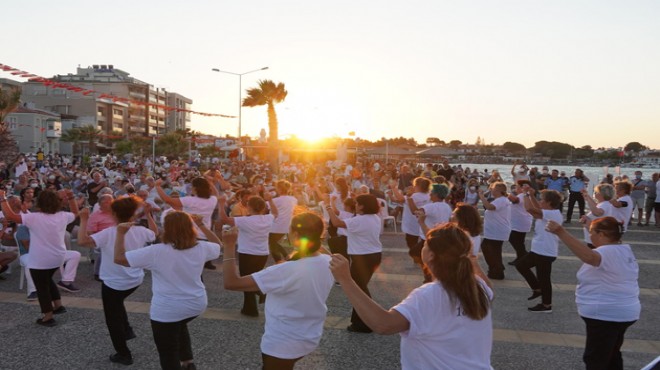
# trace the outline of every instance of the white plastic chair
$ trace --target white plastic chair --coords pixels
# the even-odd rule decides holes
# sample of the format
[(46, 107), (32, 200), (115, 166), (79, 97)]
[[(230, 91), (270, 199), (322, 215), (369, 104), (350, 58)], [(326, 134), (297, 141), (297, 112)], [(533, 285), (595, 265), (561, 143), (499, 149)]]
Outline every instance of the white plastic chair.
[(384, 199), (378, 198), (378, 202), (380, 206), (379, 214), (379, 218), (380, 216), (382, 222), (381, 233), (383, 232), (386, 225), (388, 221), (392, 221), (393, 228), (395, 233), (397, 232), (396, 221), (395, 217), (390, 215), (389, 215), (387, 203)]

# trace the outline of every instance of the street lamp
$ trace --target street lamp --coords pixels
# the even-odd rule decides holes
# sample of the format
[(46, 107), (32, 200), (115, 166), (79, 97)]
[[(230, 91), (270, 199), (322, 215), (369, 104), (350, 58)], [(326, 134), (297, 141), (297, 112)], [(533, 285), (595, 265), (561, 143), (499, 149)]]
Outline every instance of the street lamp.
[(264, 70), (266, 70), (270, 67), (266, 67), (242, 73), (238, 73), (226, 71), (221, 70), (216, 68), (212, 68), (212, 71), (216, 72), (229, 74), (234, 75), (239, 77), (239, 98), (238, 103), (239, 101), (238, 118), (238, 143), (240, 148), (242, 131), (241, 130), (241, 121), (242, 99), (242, 76), (247, 74)]

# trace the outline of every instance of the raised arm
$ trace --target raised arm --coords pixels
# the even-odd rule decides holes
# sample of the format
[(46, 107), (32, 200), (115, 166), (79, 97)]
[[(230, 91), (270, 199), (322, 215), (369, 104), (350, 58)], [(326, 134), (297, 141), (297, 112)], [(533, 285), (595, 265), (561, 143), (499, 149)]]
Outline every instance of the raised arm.
[(589, 194), (587, 190), (588, 189), (582, 189), (581, 192), (589, 207), (592, 214), (598, 217), (602, 216), (605, 212), (603, 209), (597, 207), (597, 203), (596, 202)]
[(221, 241), (215, 233), (206, 227), (206, 226), (203, 222), (203, 217), (200, 215), (191, 215), (192, 218), (195, 223), (202, 232), (203, 232), (206, 237), (208, 241), (221, 245), (223, 245)]
[(226, 213), (226, 197), (223, 195), (217, 197), (218, 201), (217, 206), (219, 218), (222, 224), (227, 224), (233, 226), (235, 225), (234, 217), (229, 217)]
[(235, 261), (236, 259), (236, 243), (238, 232), (235, 227), (231, 229), (223, 232), (222, 239), (224, 246), (223, 269), (223, 284), (225, 289), (237, 291), (257, 291), (260, 289), (251, 275), (244, 276), (240, 276), (237, 270)]
[(162, 188), (163, 179), (158, 179), (155, 183), (155, 188), (159, 196), (163, 201), (171, 206), (176, 209), (181, 209), (183, 205), (182, 204), (179, 198), (173, 198), (167, 195)]
[(84, 247), (91, 248), (96, 247), (94, 239), (89, 236), (87, 229), (90, 212), (88, 208), (83, 208), (79, 213), (80, 220), (80, 224), (78, 229), (77, 238), (77, 244)]
[(524, 205), (527, 212), (537, 219), (543, 219), (543, 213), (541, 208), (539, 204), (534, 195), (536, 191), (528, 185), (524, 185), (525, 194), (524, 201)]
[(264, 196), (264, 200), (268, 202), (270, 209), (271, 214), (276, 218), (278, 217), (279, 212), (276, 205), (275, 204), (272, 196), (269, 192), (264, 190), (263, 192)]
[(145, 202), (143, 205), (143, 212), (147, 220), (147, 224), (149, 229), (157, 236), (159, 235), (159, 230), (157, 225), (153, 217), (153, 208), (150, 203)]
[(121, 223), (117, 225), (117, 233), (114, 248), (114, 263), (127, 267), (131, 266), (126, 258), (125, 241), (125, 236), (129, 229), (134, 225), (131, 221), (127, 223)]
[(6, 220), (17, 223), (22, 223), (22, 218), (20, 214), (16, 214), (10, 207), (6, 198), (6, 194), (4, 190), (0, 190), (0, 203), (1, 209), (4, 215)]
[(559, 224), (553, 221), (549, 221), (546, 228), (550, 232), (556, 234), (563, 243), (583, 262), (596, 267), (600, 266), (601, 260), (601, 255), (590, 248), (585, 244), (575, 238), (569, 233)]
[(482, 189), (479, 189), (478, 192), (479, 199), (480, 199), (483, 205), (483, 206), (486, 210), (490, 210), (493, 211), (497, 209), (494, 205), (492, 205), (484, 195), (484, 193)]
[(324, 200), (325, 200), (326, 205), (325, 206), (331, 222), (333, 226), (337, 227), (346, 228), (346, 223), (342, 220), (339, 218), (334, 209), (333, 210), (334, 205), (330, 204), (331, 202), (328, 201), (328, 197), (326, 196)]
[(356, 311), (370, 329), (379, 334), (396, 334), (410, 329), (410, 324), (406, 318), (399, 312), (392, 309), (386, 310), (364, 293), (358, 286), (351, 277), (350, 273), (348, 260), (344, 257), (338, 254), (333, 254), (330, 264), (330, 269), (336, 281), (340, 283), (343, 290)]

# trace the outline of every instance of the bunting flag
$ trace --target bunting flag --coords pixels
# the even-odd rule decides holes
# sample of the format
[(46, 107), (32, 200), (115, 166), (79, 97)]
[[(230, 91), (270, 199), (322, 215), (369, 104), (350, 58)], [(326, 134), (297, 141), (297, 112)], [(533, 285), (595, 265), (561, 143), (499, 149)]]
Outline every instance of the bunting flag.
[(7, 72), (13, 75), (28, 78), (28, 82), (38, 82), (49, 88), (54, 89), (59, 88), (81, 94), (84, 96), (94, 96), (99, 99), (110, 99), (116, 102), (118, 102), (155, 107), (157, 109), (168, 111), (185, 112), (202, 116), (209, 117), (236, 118), (236, 116), (214, 113), (207, 113), (169, 106), (161, 104), (156, 104), (145, 101), (136, 100), (127, 98), (119, 97), (102, 93), (96, 91), (65, 83), (57, 82), (28, 72), (0, 63), (0, 70)]

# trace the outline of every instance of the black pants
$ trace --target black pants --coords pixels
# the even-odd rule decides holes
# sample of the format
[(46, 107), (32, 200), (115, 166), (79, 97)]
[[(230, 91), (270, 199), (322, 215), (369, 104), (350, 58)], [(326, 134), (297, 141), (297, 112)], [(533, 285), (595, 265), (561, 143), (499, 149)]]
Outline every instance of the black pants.
[(53, 306), (52, 302), (56, 300), (60, 300), (61, 298), (58, 288), (52, 279), (52, 277), (59, 268), (53, 268), (51, 269), (30, 269), (30, 273), (37, 291), (37, 295), (42, 314), (43, 313), (53, 312)]
[(302, 358), (301, 357), (294, 359), (283, 359), (272, 356), (262, 353), (262, 357), (263, 365), (262, 370), (293, 370), (296, 362)]
[(105, 318), (106, 323), (114, 349), (119, 355), (130, 356), (131, 354), (126, 342), (126, 337), (127, 333), (130, 328), (126, 311), (124, 304), (124, 300), (136, 290), (139, 286), (126, 290), (115, 290), (102, 283), (102, 300)]
[(526, 233), (512, 230), (509, 237), (509, 241), (516, 253), (516, 260), (518, 260), (528, 253), (525, 246), (525, 239)]
[(487, 274), (489, 278), (494, 279), (504, 279), (504, 266), (502, 260), (502, 246), (505, 241), (488, 239), (484, 238), (481, 244), (481, 249), (485, 260), (488, 266), (488, 270)]
[(193, 359), (191, 343), (187, 325), (191, 321), (196, 317), (192, 317), (176, 322), (160, 322), (151, 320), (151, 325), (155, 343), (159, 354), (160, 363), (162, 370), (177, 370), (181, 369), (181, 361), (189, 361)]
[(269, 250), (271, 255), (276, 263), (280, 261), (285, 260), (287, 256), (287, 252), (279, 243), (285, 234), (281, 233), (269, 233), (269, 237), (268, 241), (269, 243)]
[(328, 245), (330, 249), (331, 253), (335, 253), (340, 254), (348, 259), (347, 248), (347, 237), (342, 235), (340, 236), (332, 237), (328, 239)]
[[(376, 253), (361, 255), (350, 255), (350, 268), (351, 276), (356, 283), (360, 288), (364, 292), (370, 297), (370, 293), (368, 288), (368, 284), (373, 274), (381, 263), (382, 253)], [(362, 320), (353, 308), (351, 318), (351, 323), (356, 329), (361, 330), (369, 331), (371, 330)]]
[[(530, 252), (516, 263), (516, 268), (520, 274), (524, 277), (526, 281), (532, 290), (540, 290), (542, 294), (542, 303), (545, 305), (552, 305), (552, 291), (551, 276), (552, 264), (556, 259), (556, 257), (545, 256), (537, 254), (533, 252)], [(532, 267), (536, 267), (536, 276), (531, 270)]]
[(577, 201), (578, 204), (580, 217), (585, 214), (585, 202), (584, 198), (580, 192), (575, 192), (571, 191), (569, 192), (568, 207), (566, 217), (566, 221), (570, 221), (573, 213), (574, 206)]
[[(259, 271), (265, 267), (268, 258), (268, 254), (263, 256), (239, 253), (238, 263), (239, 261), (239, 272), (241, 276), (246, 276)], [(244, 292), (244, 300), (241, 312), (247, 315), (255, 316), (258, 315), (256, 296), (258, 292)]]
[(623, 343), (626, 329), (637, 321), (625, 322), (616, 322), (604, 321), (582, 317), (586, 325), (586, 344), (583, 357), (587, 370), (623, 370), (623, 361), (620, 349)]

